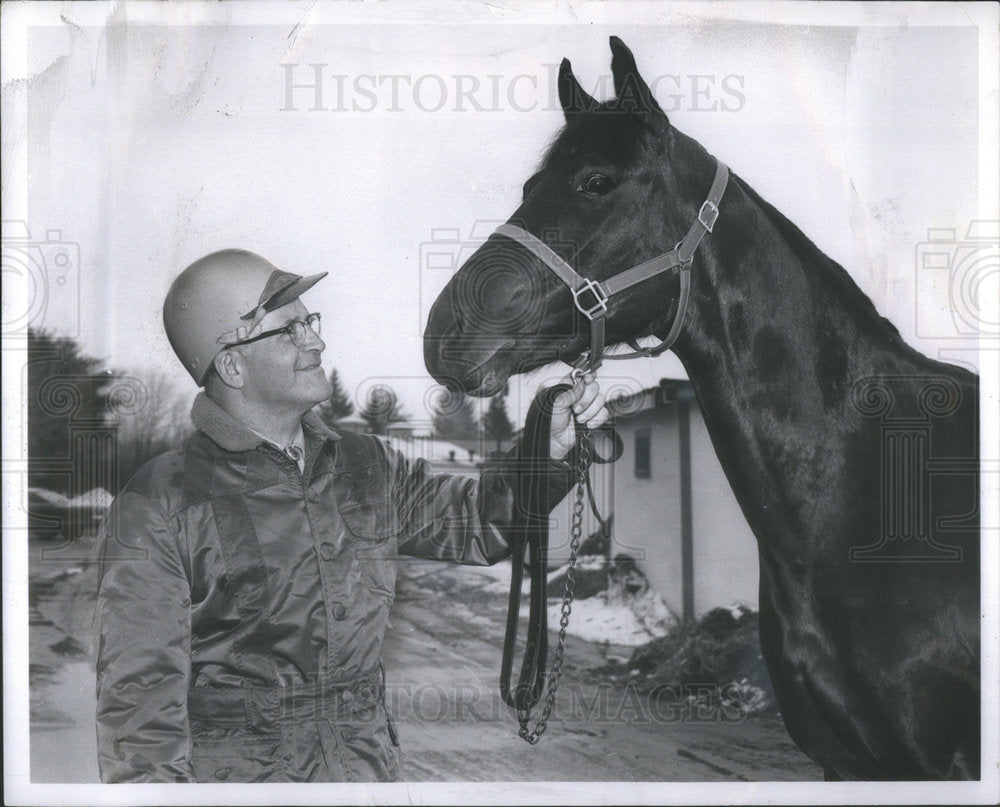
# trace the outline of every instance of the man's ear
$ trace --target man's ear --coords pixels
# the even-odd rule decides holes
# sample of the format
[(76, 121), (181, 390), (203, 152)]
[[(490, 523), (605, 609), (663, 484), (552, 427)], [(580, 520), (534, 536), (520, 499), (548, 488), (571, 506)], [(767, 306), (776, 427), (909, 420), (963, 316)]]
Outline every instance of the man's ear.
[(245, 383), (245, 362), (239, 351), (233, 348), (228, 348), (219, 352), (213, 360), (214, 369), (222, 382), (227, 386), (234, 389), (242, 388)]

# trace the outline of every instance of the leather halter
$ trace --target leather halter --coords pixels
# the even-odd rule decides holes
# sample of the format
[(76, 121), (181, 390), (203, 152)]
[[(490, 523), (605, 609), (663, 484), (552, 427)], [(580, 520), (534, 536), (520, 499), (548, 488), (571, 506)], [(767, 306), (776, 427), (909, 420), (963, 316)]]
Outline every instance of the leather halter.
[(572, 292), (575, 306), (591, 323), (591, 349), (581, 354), (573, 364), (578, 372), (597, 370), (605, 357), (605, 318), (610, 297), (674, 267), (679, 267), (680, 292), (677, 311), (667, 336), (658, 344), (650, 348), (642, 348), (633, 340), (627, 340), (635, 353), (608, 355), (608, 359), (624, 359), (657, 356), (671, 347), (679, 335), (686, 312), (690, 291), (690, 268), (694, 254), (704, 235), (712, 231), (719, 214), (719, 205), (728, 183), (729, 171), (725, 164), (717, 160), (715, 176), (709, 194), (683, 239), (671, 250), (602, 281), (582, 276), (541, 240), (518, 226), (506, 223), (496, 229), (495, 233), (512, 239), (530, 251), (549, 268)]

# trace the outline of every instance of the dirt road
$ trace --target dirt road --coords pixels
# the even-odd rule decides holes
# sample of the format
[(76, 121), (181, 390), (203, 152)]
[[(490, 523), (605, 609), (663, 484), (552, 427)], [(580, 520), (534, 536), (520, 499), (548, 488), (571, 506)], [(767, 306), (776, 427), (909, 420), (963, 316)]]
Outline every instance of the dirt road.
[(531, 747), (517, 736), (517, 723), (499, 696), (498, 677), (506, 602), (506, 585), (494, 571), (409, 562), (402, 568), (385, 656), (390, 704), (397, 718), (407, 777), (414, 781), (754, 781), (821, 780), (821, 771), (793, 745), (776, 714), (739, 719), (692, 705), (658, 704), (623, 681), (612, 681), (591, 671), (605, 664), (609, 655), (627, 655), (630, 649), (597, 645), (569, 637), (563, 676), (550, 726), (538, 744)]
[[(819, 780), (821, 771), (793, 746), (776, 715), (737, 719), (690, 704), (659, 705), (624, 682), (593, 672), (612, 656), (627, 657), (629, 649), (568, 639), (564, 672), (549, 729), (536, 747), (518, 739), (516, 722), (500, 699), (497, 684), (506, 601), (502, 568), (481, 570), (421, 562), (402, 562), (396, 600), (385, 648), (390, 713), (394, 713), (403, 752), (405, 777), (412, 781), (704, 781)], [(75, 562), (68, 575), (49, 562), (33, 578), (34, 596), (31, 631), (32, 681), (31, 779), (35, 782), (98, 782), (93, 715), (93, 644), (89, 635), (93, 565)]]

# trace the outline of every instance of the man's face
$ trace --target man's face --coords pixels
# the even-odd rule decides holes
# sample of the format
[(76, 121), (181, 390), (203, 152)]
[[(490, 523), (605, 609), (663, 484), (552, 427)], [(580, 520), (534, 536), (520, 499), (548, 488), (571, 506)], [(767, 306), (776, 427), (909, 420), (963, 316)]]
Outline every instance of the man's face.
[[(301, 415), (331, 395), (332, 389), (320, 363), (325, 344), (315, 332), (307, 328), (307, 337), (302, 346), (296, 346), (288, 334), (275, 335), (241, 347), (247, 366), (247, 380), (243, 390), (245, 399), (275, 412), (291, 412)], [(309, 312), (301, 301), (297, 299), (270, 312), (261, 320), (260, 329), (264, 331), (280, 328), (294, 320), (305, 321)]]

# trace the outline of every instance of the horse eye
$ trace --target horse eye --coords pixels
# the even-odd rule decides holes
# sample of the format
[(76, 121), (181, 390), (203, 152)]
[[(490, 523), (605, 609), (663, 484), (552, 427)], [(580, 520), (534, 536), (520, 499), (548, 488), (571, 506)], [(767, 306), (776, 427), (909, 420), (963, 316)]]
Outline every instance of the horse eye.
[(582, 187), (583, 192), (590, 195), (601, 196), (610, 192), (614, 187), (612, 181), (605, 175), (599, 173), (588, 176), (584, 181)]

